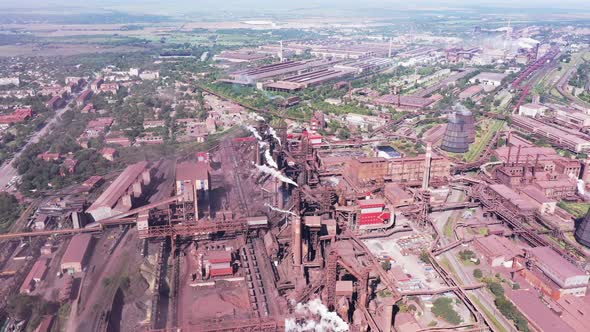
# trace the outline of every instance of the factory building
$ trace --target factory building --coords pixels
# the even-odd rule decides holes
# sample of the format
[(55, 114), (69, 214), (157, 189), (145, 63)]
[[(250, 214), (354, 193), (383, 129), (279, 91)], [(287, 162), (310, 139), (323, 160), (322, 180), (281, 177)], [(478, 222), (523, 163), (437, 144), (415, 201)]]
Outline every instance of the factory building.
[[(426, 154), (414, 157), (394, 158), (390, 159), (375, 157), (365, 157), (352, 159), (346, 162), (344, 169), (343, 174), (353, 185), (362, 187), (369, 186), (378, 182), (389, 182), (411, 184), (421, 184), (425, 173), (426, 165)], [(435, 182), (445, 182), (450, 175), (451, 169), (451, 162), (447, 159), (441, 156), (433, 154), (430, 165), (430, 181)]]
[(39, 258), (33, 265), (30, 271), (25, 278), (23, 283), (20, 288), (20, 294), (28, 294), (32, 293), (37, 286), (39, 282), (40, 282), (45, 278), (48, 268), (48, 258)]
[(384, 200), (380, 199), (367, 199), (363, 200), (359, 200), (358, 203), (360, 210), (358, 221), (358, 226), (362, 228), (363, 226), (376, 225), (381, 225), (389, 222), (391, 217), (390, 211), (386, 208)]
[(143, 187), (149, 185), (151, 179), (147, 161), (143, 161), (132, 165), (128, 166), (98, 198), (87, 210), (86, 212), (92, 215), (95, 221), (105, 219), (130, 210), (133, 204), (133, 198), (137, 198), (142, 195)]
[(575, 135), (565, 130), (557, 128), (534, 119), (517, 115), (511, 116), (512, 122), (512, 127), (527, 135), (534, 135), (540, 137), (546, 138), (553, 144), (561, 146), (569, 150), (577, 153), (584, 152), (590, 152), (590, 140), (580, 135)]
[(265, 83), (260, 86), (265, 90), (284, 92), (292, 92), (302, 90), (306, 88), (323, 84), (331, 81), (344, 79), (353, 75), (352, 71), (329, 69), (320, 69), (288, 77), (282, 80), (275, 82)]
[(534, 267), (530, 270), (526, 269), (521, 270), (521, 275), (528, 281), (535, 286), (541, 289), (542, 292), (556, 300), (567, 294), (575, 296), (585, 296), (590, 276), (586, 274), (584, 270), (571, 263), (549, 247), (536, 247), (527, 250), (528, 257), (533, 263)]
[(230, 276), (233, 275), (232, 259), (232, 255), (231, 251), (223, 250), (213, 250), (207, 252), (203, 257), (203, 261), (202, 266), (204, 269), (204, 275), (210, 277)]
[(78, 234), (73, 236), (62, 258), (60, 267), (62, 271), (72, 274), (82, 272), (86, 266), (88, 259), (90, 255), (90, 250), (92, 242), (92, 234)]
[(199, 212), (199, 201), (208, 200), (210, 185), (210, 181), (208, 167), (208, 163), (197, 161), (188, 161), (177, 164), (176, 168), (175, 189), (176, 195), (182, 195), (182, 199), (179, 200), (180, 203), (192, 203), (192, 211), (194, 211), (194, 215), (198, 220)]
[(238, 71), (230, 74), (230, 80), (226, 80), (225, 82), (237, 84), (250, 85), (255, 85), (256, 83), (272, 79), (281, 79), (289, 76), (302, 74), (310, 71), (323, 69), (333, 65), (334, 61), (328, 60), (309, 60), (305, 61), (286, 61)]
[(389, 95), (384, 95), (374, 100), (375, 104), (385, 106), (390, 106), (394, 107), (398, 109), (409, 110), (417, 110), (424, 109), (432, 105), (435, 101), (434, 99), (430, 98), (415, 96), (407, 96), (388, 94)]

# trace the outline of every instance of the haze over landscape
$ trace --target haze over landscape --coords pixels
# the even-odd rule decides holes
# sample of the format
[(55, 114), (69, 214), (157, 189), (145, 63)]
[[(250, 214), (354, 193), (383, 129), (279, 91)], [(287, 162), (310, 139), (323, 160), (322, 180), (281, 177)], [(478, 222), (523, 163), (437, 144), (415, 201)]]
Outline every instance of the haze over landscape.
[(590, 1), (339, 0), (217, 0), (127, 1), (0, 0), (0, 300), (0, 332), (262, 331), (385, 332), (454, 331), (530, 332), (588, 332), (590, 305)]

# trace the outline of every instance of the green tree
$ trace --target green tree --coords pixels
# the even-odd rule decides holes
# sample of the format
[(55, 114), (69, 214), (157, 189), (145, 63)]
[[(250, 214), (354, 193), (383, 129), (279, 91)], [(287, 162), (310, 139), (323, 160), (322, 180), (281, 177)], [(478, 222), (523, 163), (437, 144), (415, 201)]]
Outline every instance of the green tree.
[(453, 302), (451, 298), (445, 297), (440, 297), (434, 301), (432, 309), (432, 313), (450, 323), (456, 325), (461, 324), (462, 320), (458, 313), (454, 310), (453, 306)]
[(475, 269), (473, 272), (473, 276), (478, 279), (482, 278), (483, 276), (483, 274), (481, 270), (479, 269)]
[(0, 232), (5, 232), (19, 216), (20, 212), (20, 207), (17, 200), (15, 196), (5, 192), (0, 192)]
[(497, 297), (503, 297), (504, 295), (504, 289), (500, 283), (496, 282), (490, 282), (488, 286), (491, 292)]

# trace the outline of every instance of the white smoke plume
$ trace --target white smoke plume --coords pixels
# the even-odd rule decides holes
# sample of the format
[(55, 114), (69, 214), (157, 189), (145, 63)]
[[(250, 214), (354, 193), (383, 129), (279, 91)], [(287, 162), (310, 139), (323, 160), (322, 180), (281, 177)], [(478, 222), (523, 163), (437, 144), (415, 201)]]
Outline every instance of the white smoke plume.
[(278, 169), (279, 168), (277, 164), (272, 157), (269, 149), (266, 149), (264, 153), (265, 158), (268, 165), (276, 169)]
[(256, 139), (261, 141), (262, 139), (262, 137), (261, 137), (256, 129), (257, 128), (255, 128), (251, 126), (246, 126), (246, 130), (247, 129), (253, 134)]
[(271, 205), (267, 203), (265, 203), (264, 206), (266, 206), (270, 208), (271, 210), (292, 215), (292, 216), (297, 217), (297, 216), (294, 212), (287, 210), (280, 209)]
[(281, 145), (281, 141), (276, 132), (269, 124), (268, 129), (268, 131), (277, 141), (279, 145)]
[(348, 324), (334, 312), (330, 312), (327, 307), (323, 305), (319, 299), (315, 299), (305, 304), (298, 303), (295, 309), (295, 313), (298, 315), (307, 316), (303, 322), (294, 318), (287, 318), (285, 321), (285, 330), (288, 332), (308, 332), (312, 331), (327, 332), (341, 332), (350, 330)]
[(265, 118), (257, 114), (254, 114), (254, 118), (258, 121), (261, 121), (266, 122)]
[(265, 165), (256, 165), (255, 163), (255, 165), (259, 171), (270, 175), (280, 180), (285, 183), (291, 184), (295, 186), (298, 186), (294, 181), (287, 177), (277, 170), (272, 168)]

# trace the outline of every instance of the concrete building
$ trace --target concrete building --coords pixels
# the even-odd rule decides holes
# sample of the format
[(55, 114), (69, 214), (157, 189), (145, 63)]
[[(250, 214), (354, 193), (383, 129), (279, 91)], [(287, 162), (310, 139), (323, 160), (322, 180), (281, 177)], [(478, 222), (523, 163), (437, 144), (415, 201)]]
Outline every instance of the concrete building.
[(75, 234), (72, 238), (62, 258), (61, 264), (60, 266), (61, 270), (70, 274), (79, 273), (83, 271), (86, 266), (88, 258), (89, 258), (92, 241), (92, 234)]
[(548, 109), (548, 107), (544, 106), (544, 105), (532, 103), (527, 103), (529, 104), (522, 104), (519, 108), (519, 115), (531, 117), (536, 117), (542, 115), (546, 114), (545, 113)]
[(576, 296), (585, 296), (590, 276), (584, 272), (585, 271), (571, 263), (549, 247), (535, 247), (528, 250), (535, 264), (541, 272), (559, 287), (559, 298), (565, 294), (570, 294)]
[(468, 80), (472, 84), (479, 84), (485, 87), (483, 88), (490, 87), (495, 88), (500, 86), (502, 84), (502, 80), (507, 76), (507, 74), (499, 73), (483, 72)]
[(477, 85), (473, 85), (469, 87), (460, 92), (458, 95), (459, 100), (465, 100), (473, 98), (481, 94), (483, 90), (482, 86)]
[(133, 204), (133, 198), (139, 198), (142, 194), (143, 187), (150, 184), (151, 179), (147, 161), (144, 161), (128, 166), (106, 190), (97, 199), (87, 210), (86, 212), (92, 215), (95, 221), (105, 219), (127, 211), (131, 209)]
[(513, 303), (529, 322), (529, 329), (540, 332), (573, 332), (574, 330), (568, 325), (553, 311), (544, 303), (539, 298), (539, 294), (532, 290), (520, 289), (522, 290), (510, 290), (506, 292), (506, 298), (510, 300)]
[[(362, 187), (380, 182), (388, 182), (412, 184), (421, 184), (424, 175), (426, 156), (421, 155), (414, 157), (407, 157), (390, 159), (369, 157), (351, 159), (345, 163), (343, 174), (353, 185)], [(447, 159), (434, 153), (431, 160), (430, 178), (430, 182), (445, 182), (450, 175), (451, 167), (451, 162)]]
[(576, 153), (585, 152), (590, 152), (590, 140), (589, 140), (581, 135), (575, 135), (565, 130), (557, 128), (534, 119), (517, 115), (513, 115), (512, 118), (512, 127), (528, 135), (533, 135), (540, 137), (547, 138), (551, 143), (562, 146), (567, 149)]
[(208, 163), (203, 162), (187, 161), (176, 165), (176, 182), (175, 189), (176, 195), (182, 195), (182, 199), (178, 202), (188, 202), (193, 204), (195, 218), (198, 219), (199, 211), (199, 200), (208, 200), (210, 185), (210, 180), (208, 168)]
[(504, 237), (495, 235), (492, 235), (484, 237), (478, 237), (472, 242), (477, 251), (481, 253), (484, 259), (490, 266), (494, 267), (503, 266), (508, 268), (512, 267), (513, 258), (522, 252), (508, 239)]

